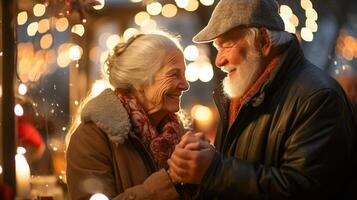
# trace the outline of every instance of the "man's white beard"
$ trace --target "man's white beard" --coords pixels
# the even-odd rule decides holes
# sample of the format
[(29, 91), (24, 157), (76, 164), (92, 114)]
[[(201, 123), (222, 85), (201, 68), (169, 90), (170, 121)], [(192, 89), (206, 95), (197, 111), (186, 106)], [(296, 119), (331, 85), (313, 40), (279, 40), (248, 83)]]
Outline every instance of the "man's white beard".
[(255, 82), (260, 76), (263, 73), (264, 69), (261, 65), (261, 54), (254, 48), (250, 48), (246, 59), (243, 63), (238, 66), (226, 66), (222, 67), (222, 71), (229, 72), (231, 69), (236, 68), (236, 71), (232, 72), (231, 77), (227, 75), (228, 76), (224, 78), (223, 82), (223, 88), (225, 95), (231, 98), (237, 97), (238, 98), (242, 97)]

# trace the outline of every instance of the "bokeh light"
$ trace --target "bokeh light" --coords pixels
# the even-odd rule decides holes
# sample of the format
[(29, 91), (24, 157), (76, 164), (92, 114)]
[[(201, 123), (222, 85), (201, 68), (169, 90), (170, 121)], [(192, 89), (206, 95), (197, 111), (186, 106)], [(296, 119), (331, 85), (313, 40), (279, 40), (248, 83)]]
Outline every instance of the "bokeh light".
[(14, 112), (16, 116), (23, 116), (24, 112), (23, 108), (20, 104), (16, 104), (14, 108)]
[(199, 2), (196, 0), (190, 0), (187, 6), (184, 7), (184, 9), (190, 12), (192, 12), (198, 9), (199, 5)]
[(189, 0), (175, 0), (176, 4), (179, 8), (184, 8), (188, 6), (189, 2)]
[(190, 61), (194, 61), (198, 58), (199, 54), (199, 50), (198, 50), (197, 46), (193, 45), (191, 45), (187, 46), (184, 50), (184, 55), (186, 59)]
[(214, 74), (211, 63), (207, 62), (205, 62), (200, 64), (199, 73), (199, 79), (203, 82), (207, 82), (211, 81), (214, 75)]
[(305, 27), (301, 29), (301, 38), (306, 41), (309, 42), (311, 42), (313, 39), (313, 34), (311, 30)]
[(49, 34), (46, 34), (42, 36), (40, 41), (40, 45), (42, 49), (46, 49), (50, 48), (53, 43), (53, 38), (52, 34), (48, 33)]
[(109, 198), (103, 194), (99, 193), (95, 193), (97, 194), (92, 195), (89, 200), (109, 200)]
[(47, 32), (50, 28), (50, 24), (49, 19), (45, 18), (45, 19), (40, 20), (38, 26), (38, 31), (39, 33), (43, 33)]
[(167, 4), (163, 6), (162, 11), (162, 15), (165, 17), (169, 18), (174, 17), (177, 13), (178, 9), (177, 8), (174, 4)]
[(137, 25), (141, 26), (145, 23), (144, 22), (150, 19), (150, 16), (147, 12), (144, 11), (137, 13), (135, 16), (134, 20)]
[(312, 8), (312, 2), (309, 0), (301, 0), (300, 3), (302, 8), (306, 10), (306, 9), (311, 8)]
[(287, 5), (281, 5), (280, 8), (280, 13), (286, 15), (289, 19), (291, 17), (293, 13), (291, 8)]
[(76, 34), (80, 36), (83, 36), (84, 32), (85, 34), (85, 29), (83, 25), (81, 24), (77, 24), (73, 26), (71, 30), (71, 32)]
[(26, 23), (28, 19), (28, 15), (26, 11), (21, 11), (23, 12), (18, 13), (17, 17), (17, 21), (18, 25), (22, 25)]
[(312, 32), (317, 32), (318, 28), (318, 26), (316, 22), (317, 21), (311, 20), (313, 19), (307, 18), (305, 24), (306, 28), (310, 29)]
[(26, 149), (25, 148), (20, 146), (19, 148), (18, 146), (16, 150), (18, 151), (16, 151), (18, 155), (19, 154), (25, 154), (26, 153)]
[(55, 27), (56, 26), (57, 31), (62, 32), (66, 30), (67, 30), (67, 29), (69, 25), (68, 19), (64, 17), (57, 19), (56, 23)]
[(201, 122), (207, 122), (213, 119), (213, 114), (210, 108), (202, 105), (195, 105), (191, 110), (191, 114), (194, 119)]
[(69, 58), (72, 60), (79, 60), (81, 57), (83, 52), (82, 48), (78, 45), (74, 45), (70, 47), (69, 50)]
[(37, 4), (33, 7), (33, 11), (34, 15), (38, 17), (43, 16), (46, 10), (46, 6), (43, 4)]
[(315, 22), (318, 18), (318, 15), (315, 9), (311, 8), (307, 8), (309, 9), (306, 9), (305, 13), (307, 18), (310, 19), (315, 20)]
[(157, 15), (161, 13), (162, 7), (161, 3), (157, 2), (153, 2), (149, 4), (146, 7), (147, 12), (151, 15)]
[(27, 34), (30, 36), (34, 36), (38, 30), (38, 22), (33, 22), (29, 24), (27, 28)]
[(157, 25), (156, 21), (149, 19), (151, 20), (147, 20), (142, 24), (141, 29), (141, 31), (146, 32), (152, 31), (156, 29)]
[(210, 6), (214, 4), (214, 0), (200, 0), (201, 4), (205, 5), (206, 6)]
[(28, 90), (26, 85), (22, 83), (20, 85), (19, 83), (18, 92), (20, 95), (25, 95), (27, 93), (27, 89)]
[(113, 34), (109, 36), (106, 41), (106, 47), (111, 50), (112, 49), (119, 43), (120, 39), (120, 38), (118, 34)]
[(190, 82), (194, 82), (198, 80), (199, 76), (199, 65), (195, 62), (188, 64), (186, 68), (185, 75), (186, 80)]
[(105, 5), (105, 0), (95, 0), (100, 4), (98, 5), (93, 6), (93, 7), (95, 10), (99, 10), (103, 8)]
[(123, 39), (126, 41), (131, 37), (138, 33), (140, 31), (135, 28), (129, 28), (125, 30), (123, 34)]

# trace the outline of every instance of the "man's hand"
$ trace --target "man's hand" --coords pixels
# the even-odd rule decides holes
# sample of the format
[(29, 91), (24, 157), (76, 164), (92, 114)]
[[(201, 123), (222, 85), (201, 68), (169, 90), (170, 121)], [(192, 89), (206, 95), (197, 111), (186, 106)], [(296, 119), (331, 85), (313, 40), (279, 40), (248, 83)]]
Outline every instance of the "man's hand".
[(176, 147), (174, 152), (171, 157), (168, 161), (170, 174), (171, 179), (175, 182), (179, 182), (196, 184), (200, 183), (210, 164), (213, 158), (215, 151), (212, 145), (210, 145), (208, 140), (205, 138), (203, 133), (198, 133), (194, 134), (192, 133), (188, 133), (183, 136), (180, 143)]

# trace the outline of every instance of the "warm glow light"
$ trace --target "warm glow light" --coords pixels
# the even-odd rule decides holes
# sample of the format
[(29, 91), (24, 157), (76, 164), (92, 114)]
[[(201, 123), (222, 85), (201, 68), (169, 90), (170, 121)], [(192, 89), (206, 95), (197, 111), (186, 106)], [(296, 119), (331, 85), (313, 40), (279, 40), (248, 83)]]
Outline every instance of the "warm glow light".
[(80, 36), (83, 36), (84, 32), (85, 34), (85, 29), (83, 25), (81, 24), (77, 24), (73, 26), (71, 30), (71, 32), (76, 34)]
[(26, 85), (22, 83), (21, 83), (18, 88), (18, 92), (20, 95), (24, 95), (27, 93), (27, 89), (28, 90)]
[(192, 108), (191, 113), (191, 114), (194, 119), (202, 122), (206, 122), (212, 119), (213, 114), (210, 108), (207, 107), (202, 105), (196, 105)]
[(68, 66), (71, 61), (71, 59), (69, 57), (67, 52), (61, 52), (58, 54), (57, 61), (58, 66), (63, 68)]
[(33, 22), (29, 24), (27, 28), (27, 34), (30, 36), (34, 36), (38, 30), (38, 22)]
[(289, 23), (285, 25), (285, 29), (287, 32), (294, 33), (295, 35), (296, 31), (296, 27), (291, 23)]
[(2, 166), (0, 164), (0, 176), (2, 174), (3, 170)]
[(188, 3), (189, 5), (189, 0), (175, 0), (176, 4), (179, 8), (183, 8), (187, 7)]
[(311, 42), (313, 39), (313, 34), (311, 30), (305, 27), (301, 29), (301, 35), (302, 39), (308, 42)]
[(123, 34), (123, 39), (126, 41), (131, 37), (138, 33), (139, 31), (135, 28), (129, 28), (125, 30)]
[(38, 27), (38, 31), (39, 33), (43, 33), (47, 32), (50, 28), (50, 26), (49, 19), (43, 19), (39, 21)]
[(21, 147), (17, 147), (17, 154), (22, 154), (22, 155), (26, 153), (26, 149), (25, 148), (20, 146)]
[(156, 29), (157, 25), (157, 23), (153, 20), (149, 19), (151, 20), (147, 20), (142, 24), (141, 29), (143, 32), (148, 32)]
[(163, 6), (162, 11), (162, 15), (165, 17), (169, 18), (174, 17), (177, 13), (178, 9), (177, 8), (174, 4), (167, 4)]
[(202, 63), (199, 70), (199, 79), (203, 82), (207, 82), (211, 81), (214, 75), (213, 68), (212, 70), (212, 65), (210, 63), (206, 62), (204, 63)]
[(49, 33), (47, 34), (46, 34), (43, 36), (42, 37), (40, 41), (40, 45), (42, 49), (46, 49), (50, 48), (53, 42), (53, 38), (51, 34)]
[(107, 88), (110, 88), (111, 87), (109, 83), (107, 81), (101, 80), (96, 80), (94, 84), (92, 85), (91, 94), (95, 96), (99, 95), (99, 94)]
[(318, 28), (318, 26), (316, 22), (317, 21), (311, 20), (313, 19), (308, 18), (305, 23), (305, 26), (313, 32), (317, 32)]
[(215, 0), (200, 0), (201, 4), (206, 5), (204, 6), (209, 6), (213, 5), (214, 1)]
[(72, 45), (74, 46), (70, 47), (68, 54), (69, 52), (69, 58), (72, 60), (79, 60), (81, 58), (83, 51), (81, 47), (77, 45)]
[(89, 200), (109, 200), (108, 197), (107, 197), (103, 194), (99, 193), (95, 193), (97, 194), (92, 195)]
[(197, 63), (193, 62), (193, 63), (188, 64), (186, 68), (185, 74), (186, 80), (190, 82), (194, 82), (198, 80), (199, 76), (199, 67)]
[(68, 28), (69, 24), (68, 19), (64, 17), (61, 18), (56, 21), (56, 26), (55, 24), (57, 31), (62, 32), (66, 30)]
[(92, 7), (96, 10), (99, 10), (103, 8), (105, 5), (105, 0), (95, 0), (100, 4)]
[(306, 9), (311, 8), (312, 8), (312, 2), (309, 0), (301, 0), (301, 7), (306, 10)]
[(199, 2), (196, 0), (190, 0), (188, 4), (184, 9), (191, 12), (197, 10), (199, 6)]
[(120, 38), (118, 34), (113, 34), (109, 36), (106, 41), (106, 47), (111, 50), (112, 49), (119, 43), (120, 39)]
[(143, 11), (138, 13), (135, 16), (134, 20), (137, 25), (142, 26), (144, 22), (150, 19), (150, 15), (147, 12)]
[(20, 104), (16, 104), (14, 108), (15, 115), (18, 116), (23, 116), (24, 112), (23, 108)]
[(33, 7), (33, 11), (34, 15), (38, 17), (43, 16), (46, 10), (46, 6), (43, 4), (37, 4)]
[(138, 3), (142, 1), (143, 0), (129, 0), (134, 3)]
[(287, 5), (281, 5), (280, 8), (280, 13), (286, 15), (287, 17), (291, 17), (293, 13), (291, 8)]
[(198, 48), (194, 45), (191, 45), (187, 46), (184, 50), (184, 55), (186, 59), (190, 61), (194, 61), (198, 58), (199, 54), (199, 52)]
[(157, 15), (161, 13), (162, 7), (161, 3), (157, 2), (153, 2), (149, 4), (146, 7), (147, 12), (151, 15)]
[(305, 12), (307, 18), (310, 19), (317, 21), (316, 20), (318, 19), (318, 15), (316, 11), (317, 10), (315, 10), (312, 8), (308, 8)]
[(28, 19), (28, 16), (26, 11), (21, 11), (23, 12), (18, 13), (17, 18), (18, 25), (22, 25), (26, 23)]
[(290, 23), (292, 23), (296, 28), (299, 24), (299, 20), (297, 16), (293, 14), (292, 15), (289, 19)]

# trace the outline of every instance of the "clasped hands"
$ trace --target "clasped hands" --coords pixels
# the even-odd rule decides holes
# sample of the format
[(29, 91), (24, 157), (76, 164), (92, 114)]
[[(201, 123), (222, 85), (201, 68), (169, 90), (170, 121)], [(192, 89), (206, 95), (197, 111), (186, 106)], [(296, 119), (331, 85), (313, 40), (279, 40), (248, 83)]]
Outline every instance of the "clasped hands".
[(199, 184), (201, 181), (212, 161), (215, 151), (214, 147), (209, 143), (209, 141), (202, 132), (195, 133), (187, 132), (181, 139), (180, 143), (176, 145), (175, 149), (171, 157), (168, 161), (169, 168), (168, 172), (171, 179), (174, 184), (182, 183)]

